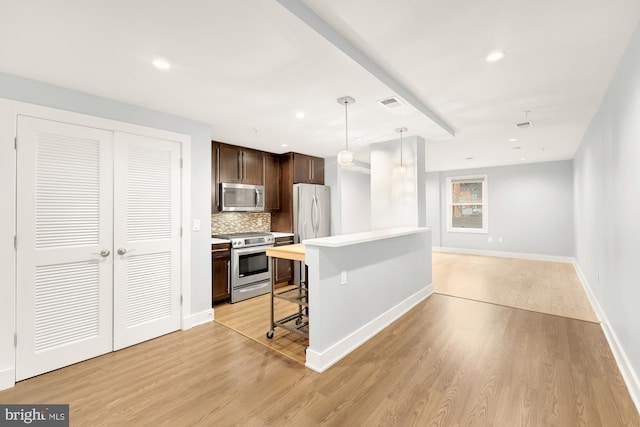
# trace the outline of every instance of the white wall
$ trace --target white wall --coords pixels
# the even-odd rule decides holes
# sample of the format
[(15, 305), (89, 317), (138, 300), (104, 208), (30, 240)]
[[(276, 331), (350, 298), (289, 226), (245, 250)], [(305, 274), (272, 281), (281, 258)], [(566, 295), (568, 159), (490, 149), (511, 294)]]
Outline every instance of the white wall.
[[(572, 257), (574, 252), (573, 209), (573, 174), (572, 161), (563, 161), (440, 172), (439, 176), (440, 188), (440, 201), (434, 196), (435, 190), (431, 188), (428, 212), (434, 212), (436, 202), (440, 207), (440, 218), (439, 225), (442, 248), (449, 248), (504, 252), (559, 257)], [(486, 174), (488, 178), (488, 187), (489, 233), (456, 233), (446, 231), (446, 177)], [(429, 177), (430, 183), (434, 179), (431, 173)], [(488, 242), (489, 237), (493, 237), (493, 243)], [(499, 238), (503, 239), (502, 243), (497, 242)]]
[(426, 225), (432, 229), (432, 245), (437, 248), (442, 246), (441, 241), (441, 201), (443, 198), (441, 195), (440, 172), (428, 172), (425, 177), (426, 203)]
[(329, 157), (324, 159), (325, 161), (324, 165), (325, 185), (330, 186), (331, 214), (331, 235), (341, 234), (342, 224), (341, 189), (338, 180), (338, 172), (337, 157)]
[[(210, 127), (205, 124), (162, 113), (19, 77), (0, 73), (0, 98), (4, 98), (126, 122), (187, 134), (191, 136), (191, 149), (192, 153), (191, 166), (191, 216), (202, 221), (201, 231), (191, 233), (191, 313), (196, 314), (210, 310), (211, 292), (210, 223)], [(0, 246), (0, 269), (6, 272), (13, 269), (13, 240), (14, 228), (13, 213), (5, 208), (1, 215), (0, 232), (1, 239)], [(0, 189), (0, 200), (13, 200), (14, 194), (15, 153), (12, 146), (1, 144), (0, 151), (2, 178)], [(14, 323), (3, 320), (1, 316), (14, 310), (5, 310), (6, 306), (0, 305), (0, 381), (3, 368), (14, 364), (13, 360), (3, 360), (2, 356), (12, 353), (4, 350), (9, 345), (13, 348), (13, 330), (7, 330), (1, 326)], [(13, 295), (15, 280), (6, 277), (0, 284), (0, 304), (13, 303), (13, 298), (6, 299), (6, 295)]]
[(325, 185), (331, 186), (331, 234), (335, 235), (369, 231), (371, 227), (370, 219), (371, 211), (370, 175), (361, 171), (369, 170), (369, 164), (357, 161), (354, 170), (347, 169), (338, 165), (336, 157), (325, 158)]
[(342, 234), (356, 233), (371, 230), (371, 183), (370, 174), (343, 169), (342, 168), (341, 173), (342, 193)]
[(640, 405), (640, 307), (640, 282), (637, 265), (640, 252), (640, 189), (640, 54), (640, 26), (634, 34), (596, 114), (586, 132), (574, 159), (575, 199), (575, 255), (578, 265), (596, 300), (596, 310), (600, 312), (603, 328), (608, 337), (636, 404)]
[(398, 173), (396, 169), (400, 164), (400, 139), (371, 144), (371, 226), (373, 230), (405, 226), (426, 226), (425, 153), (424, 139), (418, 136), (411, 136), (403, 139), (403, 164), (405, 168), (405, 173)]

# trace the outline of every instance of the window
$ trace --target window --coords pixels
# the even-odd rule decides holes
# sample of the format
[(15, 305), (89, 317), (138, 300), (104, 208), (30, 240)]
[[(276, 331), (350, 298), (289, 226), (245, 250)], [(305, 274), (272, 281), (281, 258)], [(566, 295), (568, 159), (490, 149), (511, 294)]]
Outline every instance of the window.
[(486, 175), (481, 175), (477, 176), (451, 177), (446, 178), (447, 192), (447, 231), (457, 232), (488, 233), (488, 208), (487, 204), (488, 196)]

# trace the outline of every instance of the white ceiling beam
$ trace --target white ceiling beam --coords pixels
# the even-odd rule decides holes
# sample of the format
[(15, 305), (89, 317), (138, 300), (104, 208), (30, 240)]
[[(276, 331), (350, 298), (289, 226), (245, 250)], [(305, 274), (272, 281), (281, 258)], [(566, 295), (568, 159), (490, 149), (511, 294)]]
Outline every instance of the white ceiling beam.
[(442, 118), (428, 107), (416, 96), (394, 78), (391, 75), (332, 27), (318, 15), (303, 3), (299, 0), (276, 0), (290, 12), (348, 56), (419, 111), (431, 120), (450, 135), (455, 136), (455, 130)]

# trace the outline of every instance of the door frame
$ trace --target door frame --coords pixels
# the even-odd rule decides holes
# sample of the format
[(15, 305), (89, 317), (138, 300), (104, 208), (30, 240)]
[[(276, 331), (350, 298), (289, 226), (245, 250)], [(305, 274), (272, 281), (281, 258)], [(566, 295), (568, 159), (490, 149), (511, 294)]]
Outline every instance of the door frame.
[(16, 231), (16, 153), (14, 143), (17, 132), (17, 116), (22, 115), (63, 122), (112, 131), (118, 131), (172, 141), (178, 142), (180, 146), (182, 164), (181, 173), (180, 218), (181, 232), (180, 286), (182, 298), (181, 311), (181, 330), (191, 328), (191, 269), (190, 265), (191, 251), (190, 221), (191, 215), (191, 136), (170, 131), (48, 107), (0, 98), (0, 183), (0, 199), (5, 206), (0, 212), (0, 270), (4, 279), (0, 282), (0, 390), (15, 386), (15, 362), (16, 300), (16, 254), (14, 246), (14, 238)]

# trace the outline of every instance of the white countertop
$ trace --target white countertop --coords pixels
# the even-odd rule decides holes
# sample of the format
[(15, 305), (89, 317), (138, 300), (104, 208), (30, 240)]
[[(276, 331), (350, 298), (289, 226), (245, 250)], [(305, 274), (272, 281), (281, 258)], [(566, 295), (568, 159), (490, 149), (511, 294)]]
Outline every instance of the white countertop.
[(230, 243), (230, 240), (225, 239), (213, 238), (211, 240), (211, 244), (217, 244)]
[(302, 243), (308, 246), (333, 247), (340, 247), (373, 241), (392, 238), (407, 235), (426, 232), (431, 229), (426, 227), (400, 227), (402, 228), (397, 228), (378, 230), (366, 232), (333, 236), (325, 237), (321, 238), (304, 240)]
[(286, 237), (293, 237), (294, 233), (275, 232), (271, 232), (271, 234), (275, 237), (273, 238)]

